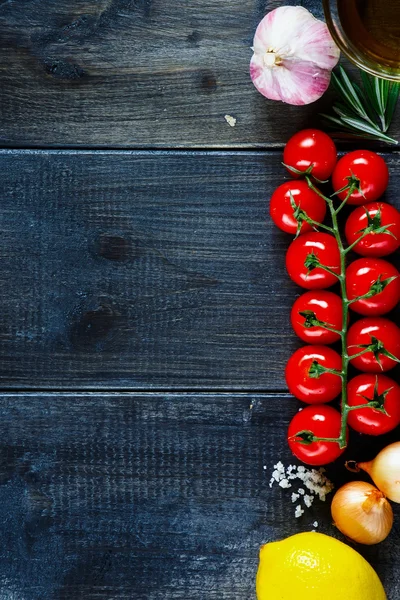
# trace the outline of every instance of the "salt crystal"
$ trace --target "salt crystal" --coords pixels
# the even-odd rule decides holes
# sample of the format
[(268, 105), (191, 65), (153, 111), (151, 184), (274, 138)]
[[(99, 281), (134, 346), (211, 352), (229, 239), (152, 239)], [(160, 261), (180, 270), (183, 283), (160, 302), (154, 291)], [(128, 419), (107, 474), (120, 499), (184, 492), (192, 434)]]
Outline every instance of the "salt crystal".
[(279, 482), (282, 478), (282, 474), (279, 471), (275, 470), (274, 472), (273, 470), (272, 476), (275, 480), (275, 481)]
[(284, 489), (290, 488), (291, 486), (291, 485), (287, 479), (283, 479), (279, 482), (279, 486), (283, 488)]
[(313, 502), (314, 499), (315, 498), (309, 495), (305, 495), (303, 499), (305, 504), (307, 508), (310, 508)]
[[(287, 489), (292, 487), (291, 481), (297, 479), (302, 482), (304, 487), (299, 488), (297, 492), (291, 492), (291, 500), (293, 504), (303, 496), (304, 507), (310, 508), (317, 496), (321, 501), (325, 501), (327, 494), (331, 492), (334, 486), (327, 478), (324, 474), (325, 469), (308, 469), (302, 465), (290, 465), (286, 467), (280, 461), (275, 464), (269, 484), (270, 489), (277, 483), (283, 489)], [(295, 516), (299, 517), (305, 512), (300, 504), (295, 507)], [(265, 470), (267, 466), (264, 464), (263, 469)]]
[(300, 505), (297, 505), (295, 509), (295, 518), (297, 518), (301, 517), (304, 513), (304, 511)]

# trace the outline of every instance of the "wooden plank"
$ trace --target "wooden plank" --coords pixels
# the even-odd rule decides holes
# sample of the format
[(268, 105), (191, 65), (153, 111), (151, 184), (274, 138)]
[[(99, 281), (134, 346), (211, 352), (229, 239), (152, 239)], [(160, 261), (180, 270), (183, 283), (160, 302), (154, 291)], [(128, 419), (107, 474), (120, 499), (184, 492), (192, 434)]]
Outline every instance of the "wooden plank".
[[(0, 259), (0, 381), (3, 388), (44, 388), (211, 389), (284, 390), (284, 363), (299, 344), (289, 325), (289, 309), (300, 289), (289, 281), (284, 266), (285, 252), (291, 238), (276, 229), (267, 218), (268, 197), (285, 176), (279, 153), (197, 153), (5, 151), (0, 153), (2, 180)], [(392, 175), (388, 198), (399, 206), (399, 156), (387, 156)]]
[[(2, 2), (0, 9), (0, 144), (4, 146), (44, 146), (167, 147), (270, 147), (281, 145), (298, 129), (317, 122), (317, 114), (329, 104), (328, 97), (313, 106), (298, 108), (267, 101), (254, 89), (249, 76), (249, 63), (254, 32), (258, 22), (267, 11), (287, 2), (275, 0), (200, 0), (79, 0), (72, 2), (65, 0), (32, 0), (28, 2)], [(322, 6), (319, 0), (306, 0), (302, 4), (322, 18)], [(230, 127), (224, 119), (226, 113), (237, 118), (236, 127)], [(393, 133), (399, 136), (399, 120)]]
[(75, 388), (104, 386), (134, 388), (216, 388), (279, 389), (284, 387), (282, 364), (296, 343), (288, 325), (288, 308), (296, 292), (284, 273), (284, 250), (289, 239), (266, 223), (267, 197), (283, 175), (279, 154), (174, 153), (38, 152), (5, 151), (0, 153), (3, 192), (0, 213), (2, 225), (0, 287), (0, 380), (3, 387), (25, 387)]
[[(330, 522), (328, 505), (316, 500), (300, 519), (295, 519), (289, 491), (269, 486), (271, 472), (278, 459), (287, 465), (293, 462), (283, 438), (288, 421), (298, 404), (286, 395), (215, 394), (1, 394), (0, 399), (1, 520), (0, 573), (2, 597), (35, 600), (95, 600), (165, 600), (249, 600), (254, 598), (254, 582), (259, 545), (311, 528), (317, 519), (319, 531), (341, 537)], [(358, 548), (377, 569), (387, 589), (389, 600), (396, 600), (400, 593), (400, 570), (396, 560), (398, 529), (397, 524), (389, 539), (377, 548)], [(342, 462), (328, 473), (339, 483), (346, 477)], [(367, 442), (361, 442), (360, 455), (371, 456), (373, 449), (366, 450)]]

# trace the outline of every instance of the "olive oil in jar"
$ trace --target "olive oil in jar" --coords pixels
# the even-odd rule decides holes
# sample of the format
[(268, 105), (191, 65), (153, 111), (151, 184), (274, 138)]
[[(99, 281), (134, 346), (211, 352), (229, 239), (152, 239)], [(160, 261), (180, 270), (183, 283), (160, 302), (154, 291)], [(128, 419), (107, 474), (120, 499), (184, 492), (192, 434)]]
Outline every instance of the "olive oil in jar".
[(338, 11), (341, 24), (345, 33), (353, 46), (378, 65), (383, 65), (395, 70), (400, 69), (400, 0), (337, 0)]

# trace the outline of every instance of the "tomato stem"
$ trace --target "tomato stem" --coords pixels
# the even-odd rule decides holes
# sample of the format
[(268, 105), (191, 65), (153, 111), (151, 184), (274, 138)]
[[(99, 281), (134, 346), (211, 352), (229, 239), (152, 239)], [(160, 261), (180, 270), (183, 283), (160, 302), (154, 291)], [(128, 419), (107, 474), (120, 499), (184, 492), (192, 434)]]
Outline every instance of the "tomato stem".
[[(310, 269), (318, 267), (336, 276), (339, 281), (342, 299), (342, 331), (337, 331), (341, 339), (342, 370), (340, 373), (333, 370), (326, 370), (326, 372), (333, 372), (341, 377), (342, 384), (341, 389), (341, 422), (339, 436), (335, 438), (326, 438), (314, 436), (312, 432), (307, 432), (309, 437), (302, 443), (323, 442), (337, 443), (341, 450), (347, 446), (347, 426), (349, 413), (353, 410), (368, 408), (377, 408), (377, 403), (375, 399), (368, 403), (357, 406), (349, 406), (347, 394), (348, 374), (348, 369), (350, 361), (369, 352), (373, 352), (379, 364), (379, 353), (386, 355), (396, 362), (400, 362), (398, 358), (387, 351), (379, 340), (371, 339), (371, 344), (364, 346), (360, 352), (349, 356), (347, 342), (349, 307), (353, 302), (379, 293), (380, 287), (388, 284), (393, 278), (383, 281), (379, 280), (373, 284), (367, 293), (355, 299), (349, 300), (346, 287), (346, 256), (362, 238), (372, 231), (368, 226), (356, 241), (345, 248), (343, 243), (338, 224), (337, 215), (347, 202), (352, 193), (359, 188), (356, 180), (350, 179), (347, 187), (343, 188), (340, 192), (347, 190), (346, 197), (336, 210), (334, 206), (333, 199), (324, 195), (320, 190), (316, 188), (310, 176), (306, 174), (307, 186), (324, 200), (329, 208), (333, 227), (329, 229), (337, 241), (340, 257), (340, 273), (336, 273), (328, 267), (320, 264), (316, 256), (309, 255)], [(331, 329), (327, 325), (326, 329)]]
[(307, 310), (303, 311), (299, 311), (299, 315), (306, 319), (302, 322), (298, 322), (299, 324), (306, 328), (316, 327), (320, 327), (332, 332), (339, 336), (341, 335), (341, 331), (334, 328), (329, 324), (327, 322), (319, 320), (316, 316), (315, 312)]
[(370, 298), (382, 292), (392, 281), (396, 280), (398, 276), (389, 277), (389, 278), (382, 280), (380, 274), (378, 279), (371, 284), (370, 289), (366, 293), (356, 297), (350, 300), (349, 305), (360, 300)]
[(382, 408), (385, 415), (386, 414), (387, 414), (383, 407), (379, 406), (376, 401), (369, 401), (369, 402), (359, 405), (350, 406), (349, 408), (349, 412), (355, 410), (359, 410), (369, 408), (374, 408), (372, 409), (378, 410), (382, 412)]
[(352, 250), (363, 238), (371, 232), (368, 227), (363, 232), (351, 245), (344, 249), (344, 253), (346, 254)]
[(321, 375), (326, 374), (332, 374), (341, 377), (343, 376), (343, 372), (335, 369), (328, 368), (322, 365), (317, 361), (313, 361), (308, 371), (308, 373), (309, 377), (314, 378), (319, 378)]
[(339, 274), (334, 271), (330, 268), (324, 265), (320, 264), (319, 263), (318, 267), (323, 270), (324, 270), (329, 273), (336, 277), (340, 282), (342, 278), (342, 274)]
[(340, 336), (341, 336), (341, 331), (335, 329), (326, 324), (322, 326), (324, 327), (323, 328), (336, 334)]
[(337, 209), (333, 209), (333, 202), (332, 205), (332, 215), (333, 215), (337, 216), (344, 206), (346, 205), (349, 198), (353, 192), (357, 189), (358, 189), (356, 185), (352, 184), (348, 189), (348, 191), (345, 198), (341, 203)]
[(308, 217), (302, 217), (302, 220), (308, 223), (314, 227), (317, 228), (321, 228), (327, 231), (332, 234), (334, 233), (333, 229), (332, 228), (328, 226), (318, 222)]
[(348, 415), (352, 407), (348, 406), (347, 396), (348, 368), (350, 359), (347, 349), (347, 334), (348, 330), (349, 300), (347, 295), (346, 282), (346, 255), (349, 250), (344, 248), (342, 239), (340, 233), (337, 216), (340, 211), (347, 202), (350, 196), (356, 188), (355, 182), (350, 181), (346, 197), (336, 210), (332, 198), (327, 197), (315, 187), (310, 177), (306, 177), (308, 186), (321, 197), (325, 200), (329, 209), (331, 216), (333, 233), (338, 245), (340, 256), (340, 274), (336, 274), (339, 281), (342, 299), (342, 329), (340, 332), (342, 351), (342, 368), (341, 379), (342, 383), (341, 406), (341, 424), (339, 438), (315, 438), (315, 441), (328, 441), (337, 443), (341, 449), (346, 447), (347, 443), (347, 427)]
[(367, 353), (372, 351), (374, 349), (370, 346), (368, 347), (356, 354), (350, 356), (349, 359), (350, 360), (352, 360)]
[[(347, 350), (347, 337), (348, 323), (349, 301), (347, 296), (346, 283), (346, 257), (338, 225), (337, 218), (338, 211), (335, 211), (332, 200), (330, 198), (329, 206), (331, 213), (334, 234), (338, 244), (340, 255), (340, 269), (341, 275), (340, 284), (342, 299), (342, 329), (341, 333), (342, 355), (342, 387), (341, 410), (342, 415), (339, 442), (339, 446), (342, 450), (347, 444), (347, 425), (349, 409), (347, 401), (347, 392), (348, 372), (349, 358)], [(346, 203), (351, 191), (351, 187), (346, 197)]]

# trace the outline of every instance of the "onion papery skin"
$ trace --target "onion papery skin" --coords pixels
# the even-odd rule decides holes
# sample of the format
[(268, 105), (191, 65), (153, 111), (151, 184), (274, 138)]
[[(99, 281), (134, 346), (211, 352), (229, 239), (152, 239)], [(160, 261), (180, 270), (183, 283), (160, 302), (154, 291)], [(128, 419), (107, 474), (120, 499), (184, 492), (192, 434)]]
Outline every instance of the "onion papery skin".
[(336, 527), (347, 537), (361, 544), (372, 545), (383, 541), (390, 533), (393, 523), (393, 512), (390, 504), (383, 493), (370, 483), (359, 481), (354, 481), (346, 484), (337, 491), (332, 501), (331, 512)]
[(400, 503), (400, 442), (396, 442), (386, 447), (378, 454), (374, 460), (367, 462), (362, 462), (357, 464), (358, 468), (367, 472), (379, 490), (381, 490), (388, 499), (396, 503)]

